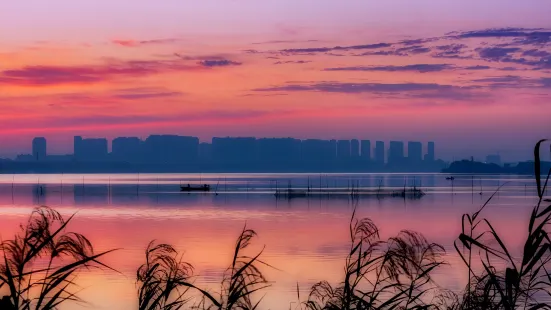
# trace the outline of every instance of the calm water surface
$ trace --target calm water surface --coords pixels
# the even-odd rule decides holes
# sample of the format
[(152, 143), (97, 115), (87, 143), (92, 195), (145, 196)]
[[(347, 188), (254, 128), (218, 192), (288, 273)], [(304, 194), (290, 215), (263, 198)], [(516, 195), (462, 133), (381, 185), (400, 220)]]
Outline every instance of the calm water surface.
[[(518, 251), (526, 234), (526, 223), (535, 200), (534, 179), (521, 176), (457, 176), (453, 182), (441, 174), (205, 174), (99, 174), (94, 175), (0, 175), (0, 234), (3, 239), (12, 237), (36, 205), (49, 205), (65, 215), (78, 213), (70, 226), (71, 230), (85, 234), (94, 244), (96, 251), (118, 248), (116, 252), (104, 258), (107, 263), (120, 272), (94, 271), (81, 274), (77, 282), (83, 288), (81, 296), (90, 303), (82, 306), (71, 304), (67, 309), (137, 309), (135, 273), (144, 260), (146, 247), (152, 239), (173, 244), (195, 268), (196, 283), (217, 292), (224, 269), (229, 265), (235, 240), (245, 225), (259, 234), (250, 253), (265, 248), (262, 259), (279, 270), (265, 268), (264, 272), (273, 285), (267, 290), (262, 304), (264, 309), (286, 309), (297, 300), (296, 287), (298, 282), (303, 297), (311, 285), (324, 279), (336, 284), (342, 279), (344, 259), (349, 248), (348, 227), (354, 204), (348, 195), (287, 199), (276, 199), (273, 194), (280, 188), (333, 190), (357, 187), (363, 188), (400, 189), (414, 186), (422, 188), (427, 194), (419, 200), (408, 200), (387, 197), (379, 200), (375, 195), (361, 196), (356, 203), (358, 216), (371, 218), (379, 227), (384, 238), (397, 234), (402, 228), (421, 232), (430, 241), (443, 245), (447, 252), (445, 258), (449, 265), (441, 268), (434, 274), (437, 284), (453, 290), (460, 290), (466, 283), (466, 273), (452, 245), (461, 230), (461, 214), (476, 211), (501, 184), (503, 188), (484, 212), (509, 245)], [(180, 184), (211, 184), (211, 193), (179, 193)]]

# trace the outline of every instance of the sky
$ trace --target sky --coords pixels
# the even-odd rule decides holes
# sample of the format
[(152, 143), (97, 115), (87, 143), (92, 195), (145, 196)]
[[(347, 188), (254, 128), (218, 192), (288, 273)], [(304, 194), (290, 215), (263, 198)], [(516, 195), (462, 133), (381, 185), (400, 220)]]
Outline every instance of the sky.
[(73, 136), (98, 137), (136, 136), (144, 138), (151, 134), (175, 134), (196, 136), (208, 143), (213, 136), (241, 136), (307, 138), (436, 141), (437, 157), (448, 160), (499, 153), (506, 162), (529, 159), (535, 142), (551, 133), (551, 3), (547, 0), (510, 1), (506, 0), (462, 1), (420, 0), (353, 1), (303, 0), (254, 1), (108, 0), (84, 1), (62, 0), (0, 1), (0, 156), (7, 157), (30, 152), (32, 137), (41, 136), (48, 138), (48, 153), (71, 153)]

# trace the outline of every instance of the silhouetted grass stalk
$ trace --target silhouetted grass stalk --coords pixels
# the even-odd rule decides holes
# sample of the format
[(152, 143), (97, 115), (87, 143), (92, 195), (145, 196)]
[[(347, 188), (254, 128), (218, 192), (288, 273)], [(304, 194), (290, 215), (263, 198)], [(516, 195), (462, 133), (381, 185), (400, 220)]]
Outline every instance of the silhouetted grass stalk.
[(58, 212), (46, 207), (40, 207), (33, 211), (25, 227), (21, 226), (21, 231), (11, 240), (1, 241), (0, 248), (2, 259), (0, 266), (0, 289), (7, 289), (7, 294), (3, 297), (1, 305), (3, 309), (22, 309), (26, 310), (35, 309), (55, 309), (60, 305), (68, 301), (83, 302), (77, 295), (75, 279), (79, 270), (91, 268), (110, 268), (97, 259), (112, 251), (107, 251), (95, 254), (91, 243), (84, 235), (72, 232), (65, 232), (67, 226), (72, 219), (74, 215), (65, 220)]
[[(545, 196), (551, 169), (542, 185), (540, 173), (541, 166), (540, 155), (540, 146), (546, 140), (541, 140), (536, 145), (534, 150), (536, 187), (538, 196), (538, 201), (532, 211), (529, 222), (527, 239), (524, 243), (521, 259), (515, 259), (508, 248), (490, 222), (486, 219), (479, 219), (480, 214), (485, 208), (493, 196), (476, 213), (463, 215), (463, 230), (455, 244), (457, 251), (468, 268), (469, 279), (461, 305), (462, 309), (551, 309), (551, 305), (537, 300), (537, 295), (546, 294), (551, 298), (551, 275), (549, 271), (549, 264), (551, 260), (551, 241), (546, 229), (551, 222), (551, 205), (544, 208), (543, 204), (550, 202)], [(478, 257), (483, 268), (479, 271), (473, 267), (472, 256)], [(504, 270), (497, 269), (496, 265), (502, 265), (506, 266)], [(461, 250), (458, 244), (463, 245)], [(472, 253), (475, 249), (479, 252)]]
[(396, 236), (385, 241), (380, 240), (378, 227), (369, 219), (356, 219), (354, 210), (350, 226), (351, 247), (346, 259), (344, 279), (338, 286), (334, 287), (326, 281), (319, 282), (312, 287), (308, 299), (303, 305), (308, 309), (314, 310), (327, 309), (419, 309), (427, 307), (426, 301), (428, 292), (438, 288), (433, 284), (430, 274), (433, 270), (443, 264), (441, 257), (444, 250), (441, 246), (429, 242), (420, 234), (406, 230), (402, 231)]
[(191, 308), (202, 309), (221, 309), (228, 310), (235, 309), (252, 310), (257, 308), (262, 298), (254, 303), (252, 299), (252, 295), (270, 286), (259, 268), (259, 265), (268, 265), (259, 259), (263, 250), (253, 256), (249, 256), (242, 254), (250, 244), (256, 233), (252, 230), (244, 228), (237, 240), (231, 263), (224, 273), (221, 283), (221, 289), (219, 293), (214, 295), (205, 290), (200, 288), (193, 284), (193, 267), (188, 263), (182, 262), (182, 258), (171, 245), (164, 244), (156, 245), (151, 242), (146, 251), (146, 263), (139, 268), (137, 275), (137, 279), (139, 294), (139, 310), (167, 310), (180, 309), (197, 296), (190, 296), (192, 290), (200, 295), (199, 300), (192, 302)]

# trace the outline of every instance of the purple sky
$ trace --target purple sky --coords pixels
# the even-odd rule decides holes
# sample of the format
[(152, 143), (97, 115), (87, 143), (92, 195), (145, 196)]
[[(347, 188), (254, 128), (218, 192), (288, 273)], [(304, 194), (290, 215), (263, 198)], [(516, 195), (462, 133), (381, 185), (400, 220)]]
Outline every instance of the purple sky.
[(188, 1), (174, 0), (152, 1), (108, 0), (86, 1), (60, 0), (1, 1), (0, 40), (0, 156), (9, 156), (30, 151), (30, 140), (35, 136), (47, 136), (51, 153), (63, 153), (72, 150), (72, 135), (115, 137), (121, 135), (145, 136), (150, 133), (169, 133), (199, 136), (205, 142), (218, 135), (292, 136), (296, 137), (436, 141), (439, 155), (446, 159), (474, 156), (478, 158), (497, 151), (507, 160), (528, 159), (535, 140), (549, 135), (551, 80), (551, 2), (547, 0), (511, 1), (507, 0), (461, 1), (328, 1), (324, 0), (276, 1)]

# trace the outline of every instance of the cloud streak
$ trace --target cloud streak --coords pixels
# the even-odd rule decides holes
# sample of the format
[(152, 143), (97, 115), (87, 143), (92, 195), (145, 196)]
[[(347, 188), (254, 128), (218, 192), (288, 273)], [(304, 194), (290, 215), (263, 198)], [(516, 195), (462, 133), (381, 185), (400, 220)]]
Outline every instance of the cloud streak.
[(504, 76), (497, 76), (478, 79), (473, 80), (473, 82), (482, 84), (486, 87), (493, 88), (521, 88), (525, 89), (534, 88), (547, 89), (547, 88), (551, 89), (551, 78), (542, 77), (540, 78), (533, 78), (525, 77), (514, 75), (508, 75)]
[(304, 64), (312, 62), (310, 61), (301, 60), (297, 60), (295, 61), (278, 61), (274, 63), (275, 65), (290, 64)]
[(335, 51), (344, 51), (355, 50), (370, 49), (374, 49), (385, 48), (393, 45), (389, 43), (377, 43), (375, 44), (370, 44), (358, 45), (346, 46), (324, 47), (301, 48), (285, 49), (279, 51), (285, 54), (289, 54), (318, 53), (325, 53)]
[(478, 87), (474, 86), (468, 86), (464, 87), (433, 83), (352, 83), (330, 82), (321, 82), (319, 83), (297, 84), (291, 84), (262, 88), (252, 89), (256, 92), (314, 92), (337, 93), (354, 94), (367, 93), (385, 96), (390, 94), (399, 95), (410, 98), (421, 98), (461, 100), (475, 97), (477, 94), (470, 92)]
[(136, 47), (149, 45), (166, 44), (171, 44), (180, 41), (179, 39), (173, 38), (165, 38), (167, 39), (163, 39), (141, 40), (134, 40), (116, 39), (112, 40), (111, 43), (124, 47)]
[[(13, 129), (2, 132), (5, 134), (8, 133), (43, 131), (62, 131), (78, 129), (97, 130), (101, 130), (121, 128), (132, 128), (166, 126), (180, 126), (183, 124), (193, 124), (200, 125), (204, 124), (231, 123), (249, 121), (253, 121), (267, 117), (279, 112), (256, 110), (208, 110), (199, 112), (164, 114), (135, 114), (129, 113), (122, 115), (115, 115), (104, 113), (94, 113), (87, 115), (57, 115), (46, 118), (42, 116), (30, 115), (23, 118), (14, 118), (3, 121), (5, 127)], [(288, 114), (280, 111), (279, 113)]]
[(115, 60), (110, 60), (105, 63), (100, 65), (66, 66), (28, 66), (18, 69), (5, 70), (0, 72), (0, 84), (4, 84), (24, 86), (42, 86), (62, 84), (92, 84), (111, 80), (115, 78), (134, 77), (139, 77), (176, 71), (188, 71), (200, 69), (202, 67), (195, 65), (186, 65), (180, 61), (168, 60), (133, 60), (129, 61)]
[(551, 42), (551, 31), (547, 31), (543, 28), (494, 28), (490, 29), (451, 33), (450, 36), (456, 38), (464, 39), (471, 38), (519, 38), (515, 42), (519, 44), (539, 44)]
[(365, 66), (347, 67), (325, 68), (324, 71), (371, 71), (394, 72), (402, 71), (409, 72), (407, 71), (423, 73), (432, 72), (437, 72), (446, 70), (450, 70), (455, 68), (455, 66), (448, 64), (411, 64), (413, 65), (395, 66), (391, 65), (387, 66)]
[(226, 59), (213, 59), (209, 60), (203, 60), (197, 63), (200, 65), (204, 67), (218, 67), (237, 66), (242, 65), (242, 63)]
[(485, 66), (479, 65), (473, 66), (461, 67), (451, 64), (410, 64), (412, 65), (394, 66), (396, 65), (380, 66), (364, 66), (342, 67), (326, 68), (322, 71), (368, 71), (391, 72), (408, 72), (429, 73), (445, 71), (454, 70), (486, 70), (491, 68), (489, 66)]

